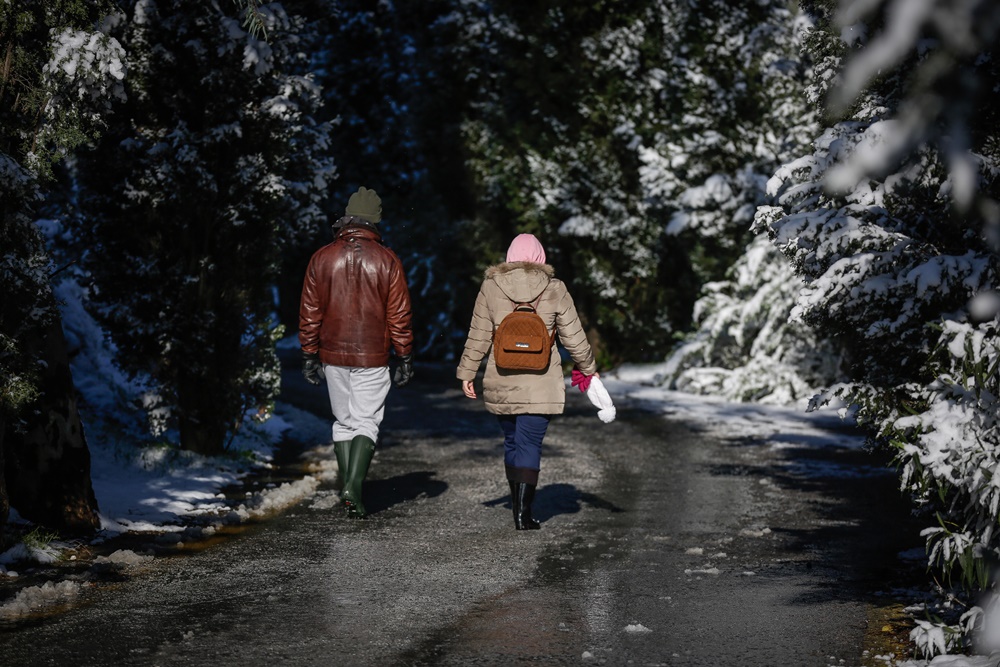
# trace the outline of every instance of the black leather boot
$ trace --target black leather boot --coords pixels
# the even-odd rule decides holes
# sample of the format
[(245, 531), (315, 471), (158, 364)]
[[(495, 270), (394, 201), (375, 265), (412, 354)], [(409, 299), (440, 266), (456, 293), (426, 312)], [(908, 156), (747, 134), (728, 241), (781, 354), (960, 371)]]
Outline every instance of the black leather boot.
[(515, 519), (515, 523), (520, 511), (520, 506), (517, 491), (517, 482), (512, 480), (508, 480), (510, 490), (512, 511)]
[(518, 530), (535, 530), (540, 529), (540, 523), (533, 518), (531, 508), (533, 502), (536, 486), (522, 482), (511, 482), (512, 487), (512, 502), (515, 528)]

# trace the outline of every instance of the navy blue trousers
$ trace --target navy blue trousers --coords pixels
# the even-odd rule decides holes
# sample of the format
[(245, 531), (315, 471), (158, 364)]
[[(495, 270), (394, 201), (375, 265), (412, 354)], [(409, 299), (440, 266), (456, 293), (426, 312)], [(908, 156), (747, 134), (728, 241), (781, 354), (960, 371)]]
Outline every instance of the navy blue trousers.
[(504, 436), (504, 459), (508, 472), (508, 478), (512, 477), (511, 469), (517, 469), (525, 471), (533, 471), (534, 475), (528, 475), (537, 481), (537, 471), (540, 470), (541, 445), (551, 418), (547, 415), (522, 414), (518, 415), (501, 415), (497, 417)]

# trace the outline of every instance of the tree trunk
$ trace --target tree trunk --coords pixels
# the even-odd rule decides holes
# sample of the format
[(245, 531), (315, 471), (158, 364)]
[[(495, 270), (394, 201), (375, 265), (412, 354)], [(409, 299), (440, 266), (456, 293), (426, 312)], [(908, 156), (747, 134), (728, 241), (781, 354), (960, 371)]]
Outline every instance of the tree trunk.
[(99, 528), (100, 524), (90, 474), (90, 455), (78, 409), (69, 363), (67, 347), (60, 320), (56, 319), (39, 343), (41, 354), (47, 365), (41, 376), (41, 396), (24, 410), (24, 429), (16, 431), (9, 424), (3, 441), (5, 458), (4, 470), (10, 503), (24, 518), (51, 528), (76, 533), (89, 533)]
[[(240, 375), (243, 371), (242, 362), (241, 332), (239, 328), (226, 324), (217, 324), (207, 334), (209, 354), (202, 352), (201, 364), (186, 364), (177, 377), (177, 414), (181, 448), (207, 456), (217, 456), (225, 453), (229, 434), (242, 417), (242, 405)], [(228, 312), (222, 312), (209, 296), (198, 303), (198, 312), (217, 312), (222, 323), (240, 322), (244, 315), (241, 308), (232, 305)]]
[(181, 448), (206, 456), (216, 456), (224, 453), (227, 433), (226, 424), (220, 417), (217, 405), (220, 400), (218, 383), (205, 378), (187, 377), (178, 382), (178, 423)]
[(0, 414), (0, 538), (3, 537), (9, 514), (9, 503), (4, 473), (4, 437), (5, 421), (4, 417)]

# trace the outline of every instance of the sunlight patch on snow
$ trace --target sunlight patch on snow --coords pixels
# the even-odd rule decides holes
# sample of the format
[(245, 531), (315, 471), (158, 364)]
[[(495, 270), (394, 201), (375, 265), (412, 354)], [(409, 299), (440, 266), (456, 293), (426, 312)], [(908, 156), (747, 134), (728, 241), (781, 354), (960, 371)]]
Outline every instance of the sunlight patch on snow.
[(329, 445), (313, 447), (302, 456), (306, 464), (306, 470), (312, 475), (325, 482), (332, 482), (336, 480), (339, 470), (333, 445)]
[(267, 489), (256, 495), (250, 505), (242, 504), (231, 511), (227, 518), (227, 523), (238, 523), (275, 514), (309, 497), (315, 495), (320, 483), (318, 479), (312, 476), (307, 476), (299, 480), (285, 483), (274, 489)]
[(322, 510), (329, 510), (339, 506), (341, 503), (340, 497), (338, 493), (330, 491), (331, 492), (319, 491), (315, 496), (311, 505), (310, 506), (311, 509)]
[(662, 377), (664, 364), (639, 365), (626, 365), (602, 375), (602, 381), (617, 404), (627, 398), (669, 417), (680, 418), (697, 424), (721, 437), (759, 439), (763, 442), (807, 442), (811, 446), (861, 448), (865, 440), (861, 434), (846, 431), (844, 421), (834, 409), (805, 412), (809, 401), (801, 401), (789, 406), (766, 405), (728, 401), (714, 396), (685, 393), (654, 386)]

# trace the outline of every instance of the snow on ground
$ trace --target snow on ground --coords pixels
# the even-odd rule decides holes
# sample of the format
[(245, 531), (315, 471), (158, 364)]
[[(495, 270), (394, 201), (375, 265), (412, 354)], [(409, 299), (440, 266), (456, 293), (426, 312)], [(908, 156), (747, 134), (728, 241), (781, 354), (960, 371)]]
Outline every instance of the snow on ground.
[(612, 396), (624, 396), (664, 415), (697, 422), (719, 433), (721, 437), (762, 439), (775, 448), (809, 445), (835, 447), (860, 448), (864, 443), (863, 437), (847, 429), (844, 421), (834, 408), (806, 413), (807, 400), (788, 406), (774, 406), (751, 403), (734, 403), (713, 396), (699, 395), (668, 390), (656, 384), (662, 376), (663, 364), (649, 365), (625, 365), (601, 377)]
[[(92, 441), (92, 480), (100, 512), (103, 537), (111, 537), (126, 532), (181, 532), (194, 520), (203, 525), (234, 523), (280, 509), (302, 499), (318, 486), (319, 480), (311, 476), (300, 481), (265, 490), (235, 506), (222, 492), (257, 469), (270, 466), (276, 444), (292, 426), (282, 416), (275, 416), (256, 431), (234, 442), (230, 450), (240, 453), (235, 457), (210, 458), (179, 451), (171, 447), (147, 448), (128, 453), (106, 443)], [(303, 420), (308, 415), (300, 414), (296, 417)]]

